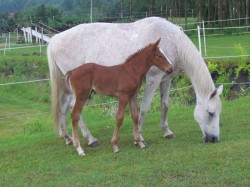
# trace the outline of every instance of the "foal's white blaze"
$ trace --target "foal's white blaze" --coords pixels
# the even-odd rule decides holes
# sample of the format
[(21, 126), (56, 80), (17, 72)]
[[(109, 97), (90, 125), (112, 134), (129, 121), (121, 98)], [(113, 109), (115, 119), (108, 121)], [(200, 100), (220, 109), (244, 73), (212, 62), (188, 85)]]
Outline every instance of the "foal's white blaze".
[(160, 47), (159, 49), (160, 51), (168, 61), (172, 66), (172, 63), (168, 58), (164, 52)]

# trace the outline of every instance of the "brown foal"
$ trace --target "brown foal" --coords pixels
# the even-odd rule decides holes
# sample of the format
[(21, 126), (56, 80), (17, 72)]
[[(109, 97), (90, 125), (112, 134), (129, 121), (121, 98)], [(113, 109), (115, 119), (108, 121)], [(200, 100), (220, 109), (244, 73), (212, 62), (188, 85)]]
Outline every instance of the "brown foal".
[(159, 47), (160, 39), (154, 43), (149, 45), (130, 56), (123, 64), (108, 67), (99, 65), (92, 63), (85, 64), (69, 72), (65, 76), (65, 85), (68, 90), (72, 90), (75, 97), (75, 102), (71, 114), (73, 130), (73, 142), (80, 156), (85, 155), (83, 149), (81, 148), (78, 136), (78, 124), (82, 110), (86, 102), (90, 95), (92, 90), (104, 95), (113, 96), (117, 97), (119, 102), (118, 111), (116, 119), (116, 125), (111, 142), (112, 143), (114, 152), (119, 152), (118, 141), (118, 134), (124, 118), (125, 109), (128, 103), (130, 108), (133, 124), (134, 140), (139, 146), (141, 148), (145, 147), (144, 143), (141, 141), (138, 129), (137, 95), (143, 80), (150, 67), (154, 65), (165, 72), (172, 73), (172, 65)]

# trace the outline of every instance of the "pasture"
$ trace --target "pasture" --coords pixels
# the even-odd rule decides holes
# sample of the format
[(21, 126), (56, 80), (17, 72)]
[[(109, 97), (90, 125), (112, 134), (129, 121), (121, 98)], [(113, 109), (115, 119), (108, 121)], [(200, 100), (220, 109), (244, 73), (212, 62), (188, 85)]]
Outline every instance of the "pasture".
[(228, 102), (223, 102), (223, 112), (221, 116), (221, 142), (214, 144), (205, 144), (201, 139), (200, 129), (192, 117), (194, 106), (186, 107), (182, 106), (172, 107), (169, 113), (169, 119), (171, 127), (177, 136), (176, 139), (168, 140), (163, 138), (163, 132), (159, 130), (160, 112), (150, 113), (147, 117), (144, 126), (144, 136), (149, 144), (148, 148), (140, 149), (133, 145), (132, 122), (128, 114), (121, 129), (119, 141), (121, 152), (117, 154), (113, 153), (110, 141), (116, 119), (109, 117), (102, 109), (95, 109), (89, 108), (83, 113), (89, 128), (101, 142), (101, 146), (97, 148), (88, 148), (82, 137), (80, 139), (86, 153), (86, 157), (78, 157), (74, 146), (66, 146), (64, 140), (57, 137), (53, 131), (52, 122), (49, 114), (34, 117), (11, 119), (3, 122), (9, 124), (4, 126), (1, 120), (0, 143), (1, 160), (0, 169), (1, 186), (249, 186), (250, 144), (249, 106), (250, 96)]
[[(225, 35), (213, 37), (214, 36), (207, 36), (206, 38), (207, 52), (207, 58), (212, 57), (231, 56), (243, 55), (250, 54), (250, 48), (248, 44), (250, 42), (250, 38), (248, 34), (243, 34), (241, 35)], [(236, 48), (237, 44), (238, 46), (240, 44), (244, 49), (244, 50), (243, 54), (239, 53), (239, 52)], [(201, 39), (202, 47), (202, 54), (204, 58), (205, 56), (204, 41), (202, 37)], [(191, 38), (191, 39), (197, 47), (198, 49), (198, 40), (195, 36), (195, 38)], [(220, 58), (219, 60), (215, 60), (220, 62), (222, 61)], [(231, 60), (227, 59), (226, 62), (230, 61)]]
[[(83, 115), (90, 131), (100, 140), (101, 146), (97, 148), (89, 148), (85, 139), (80, 136), (80, 141), (86, 153), (86, 157), (79, 157), (73, 146), (66, 146), (64, 140), (59, 138), (54, 131), (50, 111), (50, 86), (48, 81), (34, 83), (0, 86), (0, 186), (250, 186), (250, 178), (249, 174), (250, 168), (250, 134), (249, 111), (250, 96), (248, 95), (232, 101), (223, 101), (223, 111), (221, 115), (221, 142), (216, 144), (204, 144), (201, 138), (201, 131), (193, 117), (194, 105), (184, 106), (176, 102), (179, 98), (170, 98), (169, 123), (177, 138), (169, 140), (163, 138), (163, 132), (159, 129), (160, 117), (159, 95), (155, 97), (150, 113), (146, 117), (143, 132), (144, 137), (149, 145), (146, 149), (140, 149), (133, 145), (132, 122), (127, 111), (124, 123), (121, 129), (119, 141), (121, 152), (117, 154), (113, 153), (110, 141), (115, 124), (116, 104), (93, 106), (98, 103), (112, 101), (110, 98), (94, 95), (93, 100), (89, 101), (88, 106), (84, 111)], [(15, 82), (48, 78), (48, 69), (44, 47), (42, 56), (38, 56), (33, 53), (38, 52), (38, 48), (27, 49), (6, 51), (6, 57), (1, 50), (0, 69), (0, 83)], [(228, 53), (228, 48), (222, 46), (226, 45), (234, 52), (234, 44), (242, 43), (248, 55), (250, 46), (246, 45), (250, 38), (245, 36), (234, 36), (226, 38), (218, 37), (216, 43), (220, 40), (219, 50), (214, 49), (213, 54), (220, 56)], [(227, 61), (223, 60), (223, 64), (229, 63), (237, 64), (237, 59)], [(206, 43), (213, 49), (214, 40)], [(71, 121), (68, 121), (69, 132), (71, 132)]]

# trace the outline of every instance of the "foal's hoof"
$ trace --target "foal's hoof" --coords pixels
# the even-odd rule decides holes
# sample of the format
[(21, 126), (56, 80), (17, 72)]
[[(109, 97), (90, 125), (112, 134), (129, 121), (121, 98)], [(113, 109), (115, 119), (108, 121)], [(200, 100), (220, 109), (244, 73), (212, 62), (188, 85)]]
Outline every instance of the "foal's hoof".
[(100, 142), (98, 140), (88, 145), (90, 147), (95, 148), (93, 147), (98, 147), (100, 144)]
[(82, 148), (80, 147), (77, 148), (78, 155), (82, 157), (83, 156), (85, 156), (85, 154)]
[(176, 135), (174, 134), (170, 134), (168, 135), (164, 135), (164, 138), (168, 139), (172, 139), (176, 138)]
[(83, 153), (79, 154), (80, 157), (86, 156), (85, 155), (84, 151)]
[(120, 150), (118, 146), (117, 145), (113, 145), (113, 149), (114, 153), (116, 153), (120, 152)]

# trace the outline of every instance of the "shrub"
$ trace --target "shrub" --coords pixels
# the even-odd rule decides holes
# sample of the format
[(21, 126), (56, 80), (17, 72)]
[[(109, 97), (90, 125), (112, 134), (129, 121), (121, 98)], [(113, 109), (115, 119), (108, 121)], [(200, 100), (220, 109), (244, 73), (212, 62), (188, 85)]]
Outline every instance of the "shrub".
[[(193, 103), (195, 96), (193, 88), (191, 88), (187, 87), (191, 85), (191, 83), (189, 79), (186, 75), (180, 75), (182, 76), (177, 76), (173, 78), (173, 85), (174, 87), (172, 92), (170, 92), (170, 96), (172, 97), (175, 102), (175, 104), (180, 105), (189, 105)], [(184, 89), (179, 89), (179, 88), (183, 88)], [(175, 89), (176, 87), (176, 91)]]
[(248, 73), (249, 78), (250, 76), (250, 64), (247, 63), (247, 57), (245, 56), (241, 56), (246, 54), (244, 47), (240, 44), (236, 44), (238, 45), (235, 45), (235, 49), (239, 55), (242, 55), (239, 57), (238, 66), (235, 70), (236, 78), (240, 77), (239, 76), (240, 71), (246, 71), (244, 72)]

